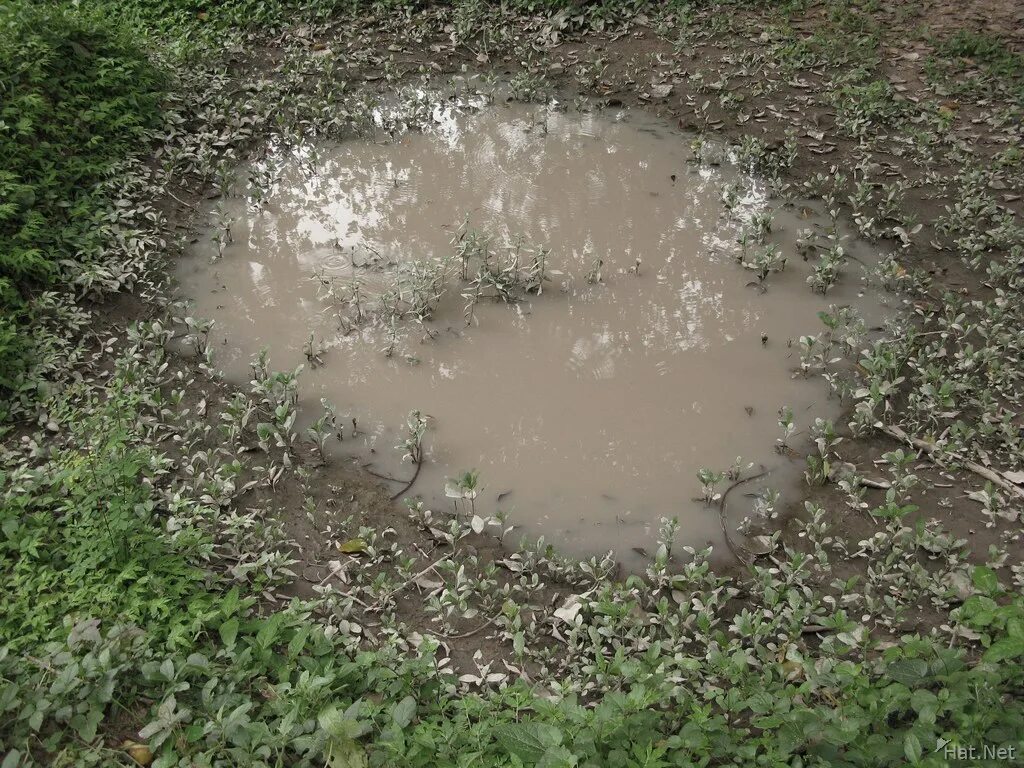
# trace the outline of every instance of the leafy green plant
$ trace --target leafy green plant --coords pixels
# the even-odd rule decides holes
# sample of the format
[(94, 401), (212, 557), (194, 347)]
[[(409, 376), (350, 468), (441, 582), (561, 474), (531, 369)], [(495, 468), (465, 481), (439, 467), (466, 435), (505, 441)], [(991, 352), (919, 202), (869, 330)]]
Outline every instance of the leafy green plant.
[(103, 210), (114, 202), (106, 199), (98, 184), (117, 162), (146, 144), (150, 131), (158, 124), (164, 77), (120, 28), (106, 23), (100, 12), (62, 5), (19, 3), (0, 7), (0, 79), (5, 85), (0, 111), (0, 319), (0, 388), (13, 389), (17, 372), (25, 370), (32, 346), (22, 334), (37, 314), (31, 296), (39, 289), (69, 280), (104, 248)]

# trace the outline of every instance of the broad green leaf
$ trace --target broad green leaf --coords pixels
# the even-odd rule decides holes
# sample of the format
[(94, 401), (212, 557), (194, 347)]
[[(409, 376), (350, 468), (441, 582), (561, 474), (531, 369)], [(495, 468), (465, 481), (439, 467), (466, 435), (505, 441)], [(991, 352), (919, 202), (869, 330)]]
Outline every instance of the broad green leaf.
[(999, 590), (999, 583), (995, 573), (989, 568), (982, 566), (977, 566), (973, 569), (972, 576), (972, 581), (976, 589), (986, 594), (991, 594)]
[(984, 661), (990, 663), (997, 663), (1009, 659), (1014, 659), (1024, 655), (1024, 638), (1016, 637), (1004, 637), (991, 645), (985, 653), (983, 657)]
[(517, 756), (526, 764), (536, 764), (548, 749), (559, 746), (562, 740), (562, 735), (559, 729), (549, 724), (537, 722), (506, 725), (496, 729), (496, 737), (499, 743), (509, 752)]
[(225, 646), (229, 648), (234, 646), (239, 628), (239, 622), (237, 618), (232, 618), (222, 623), (218, 629), (220, 637)]
[(541, 757), (537, 764), (537, 768), (575, 768), (578, 764), (575, 756), (563, 746), (556, 746), (548, 749)]
[(898, 659), (889, 664), (887, 671), (887, 675), (894, 680), (903, 684), (909, 687), (914, 687), (927, 677), (928, 673), (928, 663), (922, 659)]
[(311, 631), (310, 626), (304, 625), (296, 631), (288, 645), (288, 652), (290, 657), (297, 657), (305, 647)]
[(277, 613), (264, 621), (263, 624), (256, 637), (256, 641), (259, 647), (266, 649), (270, 648), (276, 640), (280, 630), (280, 627), (284, 619), (283, 614)]
[(361, 745), (350, 739), (341, 739), (332, 744), (329, 751), (328, 764), (329, 768), (365, 768), (368, 764), (367, 756)]
[(392, 707), (391, 712), (392, 719), (395, 725), (401, 729), (405, 729), (412, 721), (416, 713), (417, 705), (416, 699), (411, 696), (407, 696)]
[(904, 754), (913, 766), (920, 762), (923, 753), (920, 741), (916, 735), (912, 733), (908, 733), (904, 738)]
[(239, 606), (239, 590), (237, 586), (235, 586), (226, 594), (221, 602), (221, 609), (224, 616), (230, 616), (235, 613)]
[(367, 543), (362, 538), (354, 538), (346, 541), (338, 546), (340, 552), (348, 554), (352, 554), (365, 553), (367, 550)]

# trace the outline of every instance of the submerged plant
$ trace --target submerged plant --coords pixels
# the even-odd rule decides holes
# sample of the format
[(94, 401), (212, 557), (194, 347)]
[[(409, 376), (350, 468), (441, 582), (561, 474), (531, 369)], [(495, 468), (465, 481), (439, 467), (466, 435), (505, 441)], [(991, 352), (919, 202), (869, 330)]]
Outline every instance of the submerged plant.
[(702, 468), (696, 473), (701, 485), (703, 500), (709, 505), (718, 500), (722, 495), (715, 490), (725, 479), (727, 472), (716, 472), (707, 468)]
[(423, 442), (428, 425), (427, 418), (418, 410), (414, 410), (409, 414), (406, 424), (406, 436), (396, 449), (403, 451), (402, 461), (408, 460), (416, 465), (420, 465), (424, 459)]
[(476, 515), (475, 501), (480, 492), (479, 479), (479, 472), (471, 469), (454, 479), (448, 478), (445, 483), (445, 494), (449, 499), (469, 501), (471, 514)]
[(749, 285), (756, 285), (763, 292), (767, 290), (765, 283), (769, 274), (784, 271), (786, 264), (787, 258), (782, 255), (777, 246), (771, 244), (757, 249), (752, 259), (743, 261), (742, 264), (745, 268), (754, 272), (756, 281)]
[(795, 432), (795, 428), (792, 408), (789, 406), (782, 406), (778, 413), (778, 423), (782, 431), (782, 436), (776, 440), (776, 451), (781, 453), (789, 450), (789, 441)]
[(845, 264), (846, 257), (843, 247), (834, 243), (828, 250), (821, 253), (818, 261), (814, 264), (812, 274), (807, 278), (807, 282), (813, 290), (824, 295), (839, 279), (841, 267)]

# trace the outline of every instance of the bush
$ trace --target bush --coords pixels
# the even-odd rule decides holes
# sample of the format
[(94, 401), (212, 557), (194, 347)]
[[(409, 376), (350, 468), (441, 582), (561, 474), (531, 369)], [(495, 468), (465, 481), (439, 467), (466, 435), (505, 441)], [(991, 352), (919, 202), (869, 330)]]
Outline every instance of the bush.
[(27, 365), (31, 344), (25, 337), (33, 318), (31, 295), (38, 289), (59, 284), (75, 271), (77, 265), (94, 257), (101, 247), (95, 218), (101, 207), (94, 189), (113, 163), (139, 148), (139, 142), (158, 121), (162, 89), (161, 76), (137, 47), (95, 14), (77, 9), (18, 3), (0, 7), (0, 389), (10, 389), (18, 373)]

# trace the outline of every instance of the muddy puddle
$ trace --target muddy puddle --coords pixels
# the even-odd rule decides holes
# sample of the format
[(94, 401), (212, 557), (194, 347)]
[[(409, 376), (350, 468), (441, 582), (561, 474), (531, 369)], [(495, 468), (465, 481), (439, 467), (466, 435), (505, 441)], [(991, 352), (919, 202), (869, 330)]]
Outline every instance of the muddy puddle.
[[(691, 137), (637, 112), (575, 113), (521, 105), (501, 105), (465, 114), (439, 107), (429, 128), (386, 139), (270, 152), (265, 162), (239, 171), (239, 194), (210, 204), (211, 230), (199, 236), (179, 269), (180, 290), (195, 301), (194, 314), (216, 321), (211, 336), (215, 362), (235, 381), (248, 381), (251, 358), (267, 346), (275, 370), (305, 365), (299, 390), (305, 420), (319, 416), (321, 397), (334, 404), (345, 439), (330, 441), (336, 457), (403, 480), (412, 473), (397, 451), (406, 417), (414, 408), (429, 416), (425, 462), (413, 490), (435, 509), (450, 509), (444, 481), (471, 469), (479, 472), (478, 512), (507, 510), (520, 535), (541, 536), (574, 555), (612, 550), (628, 564), (637, 565), (640, 549), (653, 550), (660, 517), (680, 517), (679, 543), (725, 550), (718, 510), (701, 501), (700, 468), (725, 471), (740, 457), (745, 475), (770, 469), (764, 480), (744, 486), (729, 497), (730, 526), (752, 511), (752, 495), (765, 485), (793, 493), (804, 465), (775, 451), (780, 406), (790, 406), (803, 440), (815, 416), (834, 417), (840, 410), (819, 377), (801, 378), (798, 337), (824, 330), (816, 314), (832, 305), (853, 305), (870, 319), (879, 315), (879, 299), (865, 299), (861, 265), (848, 260), (838, 283), (824, 297), (807, 286), (810, 264), (799, 257), (800, 230), (826, 231), (831, 222), (810, 209), (766, 200), (756, 182), (728, 163), (702, 167), (692, 162)], [(772, 245), (788, 259), (784, 271), (768, 273), (761, 291), (753, 261)], [(871, 250), (842, 237), (845, 252), (867, 263)], [(761, 246), (751, 236), (768, 214), (772, 225)]]

